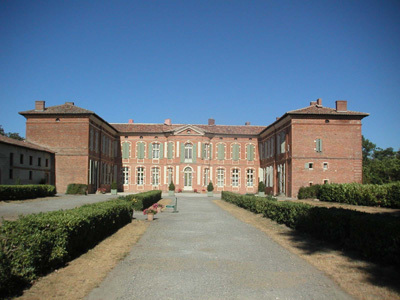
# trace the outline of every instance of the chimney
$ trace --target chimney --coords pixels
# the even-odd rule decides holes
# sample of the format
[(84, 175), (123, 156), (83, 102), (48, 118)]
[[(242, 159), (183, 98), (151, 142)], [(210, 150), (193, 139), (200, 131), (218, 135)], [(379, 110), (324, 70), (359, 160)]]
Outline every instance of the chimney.
[(279, 120), (280, 118), (281, 117), (276, 117), (276, 120)]
[(171, 120), (170, 118), (166, 119), (165, 118), (164, 125), (172, 125)]
[(134, 122), (134, 120), (133, 119), (129, 119), (128, 123), (131, 124), (135, 123)]
[(215, 119), (210, 118), (209, 120), (208, 118), (208, 125), (215, 125)]
[(337, 100), (336, 103), (336, 111), (339, 112), (347, 112), (347, 100)]
[(313, 106), (317, 104), (317, 102), (315, 101), (311, 101), (310, 104), (310, 106)]
[(35, 111), (44, 111), (45, 109), (45, 101), (35, 101)]
[(323, 99), (319, 98), (317, 100), (317, 106), (322, 107), (322, 100)]
[(249, 122), (245, 122), (245, 125), (248, 126), (252, 123)]
[(74, 102), (65, 102), (66, 105), (74, 105)]

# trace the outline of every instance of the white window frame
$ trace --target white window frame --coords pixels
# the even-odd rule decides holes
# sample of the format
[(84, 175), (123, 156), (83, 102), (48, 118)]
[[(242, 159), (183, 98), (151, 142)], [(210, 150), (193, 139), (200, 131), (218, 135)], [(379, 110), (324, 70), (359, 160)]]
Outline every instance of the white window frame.
[(189, 143), (186, 143), (184, 147), (184, 154), (185, 162), (192, 162), (193, 158), (193, 144)]
[(224, 187), (224, 180), (225, 170), (222, 168), (218, 168), (217, 171), (217, 186), (220, 187)]
[(246, 173), (248, 174), (246, 174), (247, 182), (247, 187), (253, 187), (254, 185), (254, 170), (252, 169), (248, 169)]
[(125, 167), (127, 166), (123, 167), (122, 168), (123, 180), (123, 184), (126, 185), (130, 184), (129, 183), (129, 167)]
[(170, 184), (173, 180), (173, 167), (168, 167), (167, 170), (167, 174), (168, 184)]
[(234, 168), (233, 170), (232, 168), (232, 183), (231, 181), (232, 187), (239, 187), (239, 170), (238, 168)]
[(144, 185), (144, 167), (137, 167), (137, 185)]
[(158, 143), (153, 143), (152, 148), (152, 158), (155, 159), (160, 159), (160, 144)]
[(152, 170), (152, 185), (155, 186), (159, 186), (160, 182), (160, 169), (157, 167), (153, 167)]
[(211, 159), (210, 158), (210, 144), (206, 143), (205, 145), (204, 143), (204, 158), (207, 160)]
[(210, 170), (209, 168), (205, 168), (204, 171), (204, 186), (207, 186), (209, 184), (210, 180)]

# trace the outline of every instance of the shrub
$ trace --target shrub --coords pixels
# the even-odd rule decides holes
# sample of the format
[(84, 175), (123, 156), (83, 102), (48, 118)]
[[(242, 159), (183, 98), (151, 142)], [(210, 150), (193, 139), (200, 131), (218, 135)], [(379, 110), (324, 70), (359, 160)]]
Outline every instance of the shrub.
[(171, 180), (171, 183), (169, 185), (169, 191), (175, 191), (175, 186), (173, 182)]
[(116, 190), (118, 189), (118, 186), (116, 182), (114, 180), (111, 185), (111, 189)]
[(161, 198), (162, 191), (158, 190), (154, 190), (156, 191), (151, 191), (135, 194), (133, 194), (125, 196), (120, 196), (118, 199), (129, 201), (132, 206), (133, 210), (142, 210), (145, 208), (152, 206), (153, 204), (158, 202)]
[(212, 192), (214, 189), (214, 187), (211, 181), (210, 181), (207, 187), (207, 191), (210, 192)]
[(28, 215), (20, 218), (16, 221), (4, 221), (0, 229), (0, 297), (4, 296), (24, 287), (37, 277), (63, 265), (95, 245), (100, 241), (131, 221), (132, 211), (130, 204), (122, 200), (112, 200), (105, 202), (87, 205), (69, 210)]
[[(375, 215), (349, 210), (333, 208), (314, 207), (306, 204), (293, 202), (282, 202), (272, 201), (266, 198), (243, 196), (229, 192), (222, 192), (222, 199), (247, 209), (256, 213), (262, 213), (263, 215), (287, 226), (300, 231), (306, 232), (317, 238), (334, 243), (340, 247), (356, 251), (364, 258), (389, 264), (393, 264), (400, 268), (400, 218), (391, 216)], [(394, 193), (398, 192), (397, 187), (393, 187)]]
[(258, 185), (258, 192), (265, 192), (266, 187), (264, 183), (265, 182), (260, 181)]
[(44, 197), (53, 196), (56, 194), (56, 190), (54, 186), (50, 185), (0, 185), (0, 200), (18, 200), (31, 199), (40, 197)]
[(345, 203), (354, 205), (375, 206), (379, 206), (393, 208), (400, 208), (400, 182), (382, 185), (368, 184), (364, 185), (355, 183), (345, 184), (334, 184), (316, 185), (309, 187), (301, 187), (298, 194), (298, 199), (313, 198), (317, 198), (322, 201)]
[(66, 194), (87, 194), (88, 186), (85, 184), (80, 184), (72, 183), (67, 186)]

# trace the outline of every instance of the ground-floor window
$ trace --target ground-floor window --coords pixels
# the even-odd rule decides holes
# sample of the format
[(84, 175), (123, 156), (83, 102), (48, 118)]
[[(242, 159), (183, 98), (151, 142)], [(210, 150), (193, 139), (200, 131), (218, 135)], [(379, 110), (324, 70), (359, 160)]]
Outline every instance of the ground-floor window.
[(253, 187), (254, 183), (254, 170), (252, 169), (248, 169), (247, 172), (247, 186), (249, 187)]
[(209, 184), (210, 180), (210, 172), (208, 171), (211, 171), (207, 168), (205, 169), (204, 170), (204, 181), (203, 185), (206, 186)]
[(232, 186), (234, 187), (238, 187), (239, 185), (239, 169), (233, 169), (232, 172)]
[(168, 178), (167, 176), (168, 180), (168, 184), (170, 184), (173, 180), (173, 169), (172, 167), (168, 167), (167, 172), (168, 176), (167, 174)]
[(153, 167), (152, 170), (152, 185), (154, 186), (158, 186), (159, 184), (159, 168), (157, 167)]
[(143, 185), (144, 183), (144, 168), (142, 167), (138, 167), (137, 170), (137, 184), (139, 185)]
[(217, 186), (219, 187), (223, 187), (224, 185), (224, 169), (220, 168), (218, 169), (217, 170)]
[(128, 183), (129, 185), (129, 168), (127, 167), (123, 167), (122, 170), (123, 180), (123, 184), (127, 185)]

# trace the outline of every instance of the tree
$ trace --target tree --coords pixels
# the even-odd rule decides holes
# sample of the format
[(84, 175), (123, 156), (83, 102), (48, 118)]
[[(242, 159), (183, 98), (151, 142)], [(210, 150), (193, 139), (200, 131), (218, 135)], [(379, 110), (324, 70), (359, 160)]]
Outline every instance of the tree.
[(3, 128), (1, 124), (0, 127), (0, 135), (6, 136), (5, 135), (5, 133)]
[(23, 140), (25, 139), (18, 134), (20, 133), (12, 133), (10, 132), (6, 133), (3, 128), (1, 124), (0, 127), (0, 135), (7, 136), (7, 137), (12, 138), (18, 140)]

